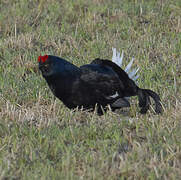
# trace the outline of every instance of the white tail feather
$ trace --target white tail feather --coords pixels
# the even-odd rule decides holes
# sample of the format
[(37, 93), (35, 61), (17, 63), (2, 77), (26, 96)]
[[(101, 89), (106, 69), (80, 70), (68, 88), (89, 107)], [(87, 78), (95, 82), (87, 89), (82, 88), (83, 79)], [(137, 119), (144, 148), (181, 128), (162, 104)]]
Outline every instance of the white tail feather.
[(136, 76), (132, 78), (135, 82), (139, 77), (139, 75)]
[(128, 72), (130, 71), (132, 64), (134, 60), (134, 58), (132, 58), (132, 59), (127, 66), (126, 65), (125, 72), (129, 73)]
[[(139, 75), (136, 75), (139, 70), (139, 68), (135, 69), (134, 69), (130, 72), (132, 64), (133, 64), (134, 58), (132, 58), (132, 59), (126, 67), (125, 70), (125, 72), (127, 72), (130, 78), (135, 81), (139, 78)], [(112, 62), (113, 62), (119, 66), (122, 67), (123, 57), (124, 57), (124, 53), (123, 50), (120, 58), (120, 53), (115, 49), (117, 48), (112, 48), (113, 54), (112, 58)]]
[(139, 69), (138, 67), (137, 69), (133, 69), (132, 72), (129, 73), (129, 77), (132, 78), (135, 76)]
[(116, 63), (117, 65), (117, 59), (116, 48), (112, 48), (113, 54), (112, 58), (112, 62)]
[(116, 51), (116, 48), (112, 48), (113, 53), (112, 60), (113, 62), (117, 64), (117, 65), (121, 67), (122, 66), (123, 54), (124, 56), (123, 50), (120, 58), (120, 53)]

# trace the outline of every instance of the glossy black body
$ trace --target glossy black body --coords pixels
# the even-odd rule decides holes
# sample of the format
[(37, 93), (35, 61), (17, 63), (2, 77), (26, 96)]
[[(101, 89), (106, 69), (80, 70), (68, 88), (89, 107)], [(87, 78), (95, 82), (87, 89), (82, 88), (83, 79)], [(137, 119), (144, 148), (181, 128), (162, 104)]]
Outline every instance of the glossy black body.
[(141, 89), (137, 86), (133, 80), (129, 78), (128, 74), (117, 65), (114, 63), (108, 60), (95, 59), (92, 63), (78, 67), (63, 59), (58, 57), (49, 55), (46, 62), (39, 62), (39, 68), (47, 82), (54, 95), (62, 101), (67, 107), (71, 109), (76, 108), (88, 109), (92, 110), (96, 107), (98, 108), (98, 112), (101, 114), (103, 109), (105, 110), (109, 104), (113, 111), (118, 108), (129, 107), (130, 105), (126, 97), (134, 96), (138, 96), (139, 100), (139, 105), (141, 108), (141, 113), (146, 113), (149, 108), (150, 102), (150, 95), (154, 100), (156, 105), (155, 110), (156, 113), (161, 113), (162, 109), (159, 96), (154, 92), (150, 90), (145, 89)]

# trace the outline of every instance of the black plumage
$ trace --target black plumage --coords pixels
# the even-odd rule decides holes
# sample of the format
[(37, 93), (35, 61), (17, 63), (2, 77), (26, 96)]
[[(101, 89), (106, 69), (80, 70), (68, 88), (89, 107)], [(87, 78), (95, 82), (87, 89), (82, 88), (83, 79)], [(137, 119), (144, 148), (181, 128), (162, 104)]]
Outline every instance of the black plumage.
[(124, 107), (129, 107), (130, 105), (126, 97), (134, 96), (138, 96), (139, 101), (139, 105), (141, 108), (141, 113), (146, 113), (149, 108), (150, 104), (150, 96), (154, 99), (155, 103), (155, 113), (162, 113), (162, 108), (159, 96), (154, 92), (148, 89), (142, 89), (137, 86), (133, 80), (129, 78), (128, 74), (117, 65), (109, 60), (95, 59), (89, 64), (78, 67), (63, 59), (59, 57), (48, 55), (38, 57), (39, 63), (39, 68), (47, 82), (54, 95), (62, 101), (67, 107), (71, 109), (76, 108), (80, 108), (94, 110), (96, 106), (101, 115), (103, 108), (105, 111), (109, 104), (112, 110)]

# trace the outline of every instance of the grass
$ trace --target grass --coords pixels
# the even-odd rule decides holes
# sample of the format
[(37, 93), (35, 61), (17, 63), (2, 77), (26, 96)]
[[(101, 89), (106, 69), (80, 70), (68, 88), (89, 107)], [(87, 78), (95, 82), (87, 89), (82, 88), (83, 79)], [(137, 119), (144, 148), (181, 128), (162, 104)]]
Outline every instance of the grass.
[[(181, 4), (179, 0), (171, 1), (153, 0), (145, 1), (111, 0), (106, 1), (100, 0), (64, 0), (60, 1), (50, 0), (38, 0), (30, 1), (26, 0), (14, 1), (1, 0), (0, 5), (0, 179), (125, 179), (179, 179), (181, 175), (181, 87)], [(135, 57), (135, 66), (141, 69), (138, 83), (140, 87), (149, 88), (159, 93), (164, 107), (164, 114), (155, 116), (152, 109), (145, 115), (139, 114), (138, 102), (137, 98), (132, 98), (132, 107), (128, 109), (123, 109), (115, 113), (109, 111), (101, 117), (94, 113), (68, 110), (59, 100), (54, 98), (45, 81), (41, 76), (37, 68), (37, 57), (41, 54), (51, 54), (60, 56), (77, 65), (88, 63), (96, 57), (107, 58), (111, 59), (112, 53), (112, 47), (116, 47), (120, 51), (124, 50), (125, 54), (124, 63), (133, 56)]]

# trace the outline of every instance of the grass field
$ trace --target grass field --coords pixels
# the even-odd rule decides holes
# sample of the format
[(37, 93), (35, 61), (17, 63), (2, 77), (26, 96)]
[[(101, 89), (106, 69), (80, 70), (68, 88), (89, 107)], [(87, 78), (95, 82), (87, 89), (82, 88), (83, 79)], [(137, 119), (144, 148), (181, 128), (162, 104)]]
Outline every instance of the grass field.
[[(181, 0), (79, 0), (75, 1), (71, 0), (0, 0), (0, 179), (4, 180), (13, 179), (122, 179), (181, 179)], [(160, 95), (164, 108), (164, 113), (160, 115), (154, 115), (153, 108), (145, 115), (139, 114), (138, 100), (134, 96), (131, 100), (131, 108), (119, 110), (115, 113), (109, 111), (102, 116), (92, 113), (78, 111), (74, 112), (68, 109), (57, 99), (53, 96), (37, 68), (37, 56), (45, 54), (50, 54), (60, 56), (79, 66), (90, 62), (96, 57), (112, 59), (112, 47), (125, 52), (124, 65), (134, 56), (135, 58), (134, 67), (140, 67), (140, 77), (138, 83), (140, 87), (152, 89)]]

